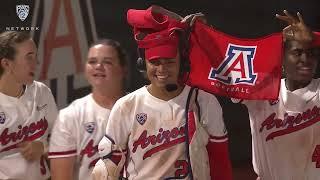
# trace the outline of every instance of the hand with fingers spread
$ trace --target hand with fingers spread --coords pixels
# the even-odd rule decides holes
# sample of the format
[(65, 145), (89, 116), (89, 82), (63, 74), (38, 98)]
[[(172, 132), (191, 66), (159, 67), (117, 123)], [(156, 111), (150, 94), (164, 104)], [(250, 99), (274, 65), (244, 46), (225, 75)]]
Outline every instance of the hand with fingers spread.
[(289, 40), (294, 40), (304, 42), (311, 42), (313, 39), (313, 35), (311, 30), (305, 24), (301, 14), (298, 11), (297, 16), (297, 17), (292, 16), (287, 10), (285, 10), (283, 11), (285, 15), (282, 15), (276, 14), (276, 17), (281, 20), (286, 22), (289, 25), (283, 29), (284, 41)]
[(189, 25), (191, 28), (194, 24), (196, 20), (200, 20), (202, 23), (207, 24), (207, 21), (204, 14), (200, 12), (201, 13), (196, 13), (188, 15), (183, 18), (181, 22), (184, 23), (190, 24)]
[(21, 153), (24, 158), (29, 161), (33, 161), (39, 159), (43, 155), (44, 151), (44, 146), (42, 142), (38, 141), (26, 141), (28, 142), (23, 142), (18, 145)]

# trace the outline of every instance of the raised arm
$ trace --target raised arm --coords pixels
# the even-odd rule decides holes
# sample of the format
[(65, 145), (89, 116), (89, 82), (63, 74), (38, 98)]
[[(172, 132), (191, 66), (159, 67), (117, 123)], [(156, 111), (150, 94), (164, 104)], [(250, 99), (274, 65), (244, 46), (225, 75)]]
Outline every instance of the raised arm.
[(200, 12), (198, 13), (196, 13), (185, 16), (181, 21), (183, 23), (187, 23), (190, 27), (194, 25), (195, 21), (198, 20), (205, 24), (207, 24), (207, 20), (204, 14)]

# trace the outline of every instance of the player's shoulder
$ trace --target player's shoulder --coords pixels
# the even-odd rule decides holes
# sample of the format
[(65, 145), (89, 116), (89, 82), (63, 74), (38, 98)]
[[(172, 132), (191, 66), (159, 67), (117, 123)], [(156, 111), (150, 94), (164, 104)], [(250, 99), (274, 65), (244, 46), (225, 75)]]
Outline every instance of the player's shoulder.
[(26, 88), (25, 95), (23, 96), (26, 96), (34, 98), (34, 101), (45, 103), (50, 103), (55, 104), (54, 100), (53, 95), (50, 89), (47, 85), (42, 82), (37, 81), (33, 81), (32, 83), (27, 85)]
[(45, 84), (42, 82), (36, 81), (32, 81), (34, 82), (29, 85), (27, 85), (27, 88), (31, 90), (37, 90), (43, 92), (50, 92), (51, 94), (51, 91), (49, 87)]
[(67, 124), (80, 122), (82, 119), (80, 118), (80, 114), (85, 111), (88, 107), (88, 103), (87, 105), (88, 99), (91, 97), (88, 95), (81, 98), (77, 99), (72, 102), (66, 107), (62, 108), (59, 112), (58, 121), (62, 122), (60, 123), (65, 123)]
[(215, 98), (215, 95), (207, 92), (201, 89), (198, 89), (198, 92), (199, 96), (207, 97), (211, 98)]
[[(86, 109), (88, 109), (89, 108), (87, 102), (89, 101), (90, 95), (90, 94), (78, 99), (77, 99), (72, 102), (66, 107), (62, 108), (59, 112), (56, 124), (58, 124), (58, 127), (64, 129), (64, 128), (68, 128), (73, 129), (73, 127), (78, 127), (79, 125), (80, 124), (87, 120), (92, 120), (88, 118), (83, 118), (83, 116), (82, 115), (87, 113)], [(90, 115), (84, 117), (90, 117), (91, 113)]]
[(129, 93), (122, 97), (118, 99), (112, 108), (112, 110), (120, 110), (124, 112), (130, 112), (131, 109), (137, 106), (139, 106), (138, 104), (145, 101), (142, 99), (144, 99), (146, 95), (146, 91), (147, 91), (145, 86), (144, 86), (140, 88), (130, 93)]
[(312, 80), (312, 84), (314, 84), (314, 85), (319, 92), (320, 88), (320, 78), (316, 78)]
[(77, 111), (80, 109), (87, 107), (87, 106), (92, 100), (92, 94), (89, 94), (85, 96), (77, 99), (72, 102), (66, 107), (61, 110), (62, 111), (64, 112)]
[(220, 105), (218, 97), (216, 95), (212, 94), (200, 89), (198, 89), (198, 98), (199, 102), (204, 102), (206, 104), (213, 103), (219, 105)]
[(145, 86), (144, 86), (140, 88), (130, 93), (129, 93), (122, 97), (117, 100), (118, 103), (125, 103), (135, 101), (135, 100), (141, 98), (139, 97), (145, 96), (145, 94), (146, 92), (144, 91), (147, 91)]

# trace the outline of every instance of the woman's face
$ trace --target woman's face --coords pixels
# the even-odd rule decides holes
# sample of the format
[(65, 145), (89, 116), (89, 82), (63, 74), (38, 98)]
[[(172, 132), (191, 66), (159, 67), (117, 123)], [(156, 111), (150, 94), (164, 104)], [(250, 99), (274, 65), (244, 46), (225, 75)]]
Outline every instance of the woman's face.
[(120, 62), (118, 54), (115, 48), (111, 46), (102, 44), (99, 44), (94, 46), (89, 49), (87, 61), (85, 67), (85, 74), (87, 79), (92, 86), (93, 88), (98, 87), (110, 87), (113, 85), (117, 84), (122, 83), (125, 77), (125, 69), (124, 67), (120, 65)]
[(35, 77), (36, 70), (38, 62), (37, 59), (37, 49), (35, 44), (33, 40), (29, 39), (21, 43), (15, 45), (15, 51), (16, 53), (13, 60), (9, 60), (8, 63), (8, 68), (6, 68), (5, 73), (6, 74), (13, 77), (13, 81), (14, 79), (17, 83), (26, 84), (31, 84), (33, 81)]
[(314, 75), (315, 74), (318, 63), (318, 59), (317, 55), (318, 49), (312, 48), (309, 44), (305, 43), (300, 43), (296, 41), (290, 41), (287, 48), (286, 49), (285, 53), (284, 66), (284, 70), (286, 78), (290, 81), (294, 81), (303, 84), (310, 82)]
[(159, 59), (148, 61), (147, 59), (146, 63), (147, 75), (152, 85), (154, 85), (159, 88), (163, 88), (168, 84), (177, 84), (179, 75), (180, 61), (179, 55), (175, 58), (171, 59)]

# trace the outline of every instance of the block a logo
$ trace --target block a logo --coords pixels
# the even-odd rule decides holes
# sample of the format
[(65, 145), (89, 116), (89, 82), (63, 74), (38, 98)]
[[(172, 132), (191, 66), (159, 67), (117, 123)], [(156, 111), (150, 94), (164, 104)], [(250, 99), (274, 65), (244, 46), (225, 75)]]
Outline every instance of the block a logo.
[(23, 21), (28, 17), (29, 11), (29, 5), (16, 5), (16, 11), (17, 15), (21, 21)]
[(226, 51), (225, 58), (222, 62), (217, 69), (211, 68), (208, 79), (220, 81), (220, 82), (231, 85), (242, 84), (254, 85), (257, 78), (257, 75), (254, 70), (253, 63), (257, 46), (244, 46), (232, 44), (230, 43)]

